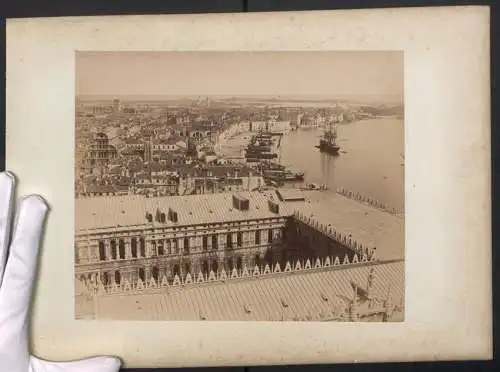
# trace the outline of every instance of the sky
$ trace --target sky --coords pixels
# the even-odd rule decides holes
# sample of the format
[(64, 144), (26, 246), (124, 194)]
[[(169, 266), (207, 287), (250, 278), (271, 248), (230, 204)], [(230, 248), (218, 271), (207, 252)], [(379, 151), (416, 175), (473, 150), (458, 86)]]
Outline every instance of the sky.
[(76, 52), (76, 94), (83, 96), (201, 96), (241, 96), (278, 95), (294, 97), (303, 97), (311, 95), (324, 98), (333, 98), (337, 96), (362, 97), (391, 97), (402, 100), (403, 95), (404, 67), (402, 52), (243, 52)]

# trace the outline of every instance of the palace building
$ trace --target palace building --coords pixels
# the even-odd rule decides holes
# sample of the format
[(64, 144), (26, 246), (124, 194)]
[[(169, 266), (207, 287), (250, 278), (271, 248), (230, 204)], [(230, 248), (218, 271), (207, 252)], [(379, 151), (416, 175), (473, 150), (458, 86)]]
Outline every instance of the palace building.
[(287, 221), (292, 212), (286, 204), (260, 193), (194, 195), (186, 197), (147, 198), (132, 196), (77, 199), (76, 206), (77, 217), (76, 252), (76, 270), (80, 280), (87, 280), (97, 276), (104, 285), (113, 282), (119, 285), (125, 277), (132, 283), (140, 278), (143, 282), (153, 278), (156, 282), (164, 275), (172, 282), (176, 274), (181, 277), (189, 273), (217, 271), (223, 268), (230, 271), (234, 268), (241, 270), (244, 264), (257, 264), (273, 246), (279, 255), (281, 238)]
[[(299, 304), (293, 301), (320, 302), (324, 319), (336, 318), (331, 307), (343, 297), (351, 299), (361, 296), (341, 312), (343, 318), (358, 301), (367, 309), (355, 312), (363, 315), (386, 312), (388, 292), (401, 304), (403, 294), (400, 289), (390, 289), (394, 281), (402, 281), (402, 253), (403, 219), (340, 195), (282, 189), (278, 190), (163, 197), (152, 198), (136, 195), (76, 199), (75, 280), (77, 318), (119, 316), (112, 310), (127, 305), (119, 317), (139, 319), (149, 316), (172, 319), (223, 319), (229, 311), (237, 319), (257, 317), (270, 320), (306, 318), (316, 310), (309, 308), (299, 311)], [(145, 305), (142, 301), (148, 301), (147, 309), (161, 309), (166, 302), (179, 303), (179, 311), (150, 315), (129, 306), (130, 301)], [(222, 297), (228, 291), (235, 294), (223, 310), (209, 309), (204, 299), (217, 297), (219, 292)], [(199, 308), (200, 314), (184, 313), (180, 300)], [(376, 266), (378, 293), (371, 291), (370, 276)], [(256, 305), (260, 297), (277, 308), (261, 308)], [(292, 295), (297, 289), (299, 275), (303, 294)], [(287, 315), (278, 309), (297, 308)]]
[[(323, 262), (369, 262), (375, 259), (375, 245), (381, 244), (388, 260), (400, 259), (389, 255), (398, 240), (383, 238), (387, 236), (396, 236), (401, 226), (392, 216), (387, 217), (386, 231), (368, 235), (367, 231), (376, 231), (375, 227), (367, 224), (374, 219), (365, 217), (368, 209), (372, 213), (379, 213), (378, 222), (384, 217), (382, 213), (338, 195), (325, 209), (325, 203), (312, 204), (300, 193), (284, 190), (274, 191), (209, 194), (147, 198), (140, 195), (86, 198), (76, 199), (76, 253), (75, 262), (77, 283), (86, 289), (92, 283), (110, 287), (119, 287), (126, 283), (164, 283), (168, 285), (185, 281), (187, 276), (207, 280), (211, 277), (220, 278), (223, 271), (225, 275), (241, 275), (244, 270), (257, 270), (263, 273), (265, 266), (274, 269), (278, 263), (283, 269), (287, 263)], [(352, 217), (358, 226), (346, 220), (346, 210), (354, 210), (357, 205), (359, 211)], [(354, 229), (360, 232), (353, 236)], [(333, 225), (324, 219), (329, 218)], [(335, 208), (339, 213), (332, 213)]]

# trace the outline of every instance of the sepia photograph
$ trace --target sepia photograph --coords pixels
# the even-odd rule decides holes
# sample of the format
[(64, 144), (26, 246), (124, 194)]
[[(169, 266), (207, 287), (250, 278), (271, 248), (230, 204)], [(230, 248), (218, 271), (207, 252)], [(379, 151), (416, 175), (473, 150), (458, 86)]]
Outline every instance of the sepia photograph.
[(88, 320), (404, 322), (405, 316), (405, 214), (404, 55), (401, 51), (185, 52), (118, 52), (84, 51), (75, 53), (76, 90), (75, 95), (75, 318)]

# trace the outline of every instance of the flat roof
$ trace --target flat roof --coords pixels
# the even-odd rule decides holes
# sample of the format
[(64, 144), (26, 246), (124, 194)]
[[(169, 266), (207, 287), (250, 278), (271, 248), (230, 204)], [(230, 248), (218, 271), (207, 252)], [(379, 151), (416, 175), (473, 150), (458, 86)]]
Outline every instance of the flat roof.
[[(164, 225), (181, 226), (194, 224), (231, 222), (249, 219), (263, 219), (288, 216), (292, 215), (295, 211), (327, 227), (330, 226), (337, 231), (370, 248), (376, 247), (376, 255), (379, 260), (396, 260), (404, 258), (405, 239), (404, 234), (404, 217), (386, 212), (330, 191), (296, 191), (279, 189), (280, 193), (298, 193), (304, 196), (305, 200), (281, 201), (276, 191), (225, 193), (147, 198), (143, 196), (110, 196), (76, 199), (76, 229), (81, 233), (94, 229), (131, 226), (141, 226), (147, 224), (146, 212), (151, 213), (154, 217), (158, 209), (167, 214), (170, 207), (178, 213), (178, 223), (173, 223), (167, 220)], [(233, 207), (233, 194), (249, 199), (249, 209), (241, 211)], [(279, 213), (273, 213), (269, 208), (268, 199), (279, 205)]]
[(404, 230), (405, 220), (403, 216), (391, 214), (355, 200), (350, 199), (333, 192), (304, 191), (307, 200), (295, 209), (304, 215), (328, 227), (329, 225), (337, 231), (345, 235), (370, 248), (376, 247), (376, 255), (379, 260), (398, 260), (404, 258), (405, 241)]
[[(137, 226), (147, 224), (146, 213), (151, 213), (154, 218), (158, 209), (167, 215), (170, 207), (178, 214), (178, 223), (167, 221), (161, 225), (179, 226), (196, 224), (230, 222), (251, 219), (266, 219), (293, 215), (293, 210), (285, 203), (280, 201), (275, 192), (239, 192), (229, 193), (203, 194), (184, 196), (170, 196), (149, 198), (138, 195), (116, 196), (107, 196), (87, 198), (77, 198), (75, 202), (75, 219), (77, 233), (87, 230), (123, 226)], [(233, 207), (233, 194), (249, 199), (249, 210), (239, 210)], [(269, 208), (268, 201), (270, 199), (279, 205), (279, 213), (273, 213)]]
[(303, 201), (305, 200), (305, 196), (301, 189), (292, 189), (282, 188), (284, 189), (279, 189), (276, 191), (279, 197), (282, 201), (288, 201), (286, 202), (295, 201)]
[[(291, 320), (321, 320), (332, 312), (336, 304), (341, 307), (353, 298), (354, 290), (353, 283), (365, 290), (370, 269), (374, 267), (373, 295), (381, 300), (390, 297), (395, 306), (404, 306), (404, 262), (397, 262), (345, 268), (341, 267), (326, 270), (283, 273), (273, 276), (242, 280), (231, 280), (184, 287), (170, 287), (156, 293), (109, 295), (96, 298), (100, 319), (127, 320), (159, 320), (163, 321), (184, 320), (201, 320), (202, 315), (208, 321), (231, 321), (254, 320), (268, 321)], [(91, 301), (84, 301), (81, 296), (77, 301), (77, 318), (92, 318), (93, 307)]]

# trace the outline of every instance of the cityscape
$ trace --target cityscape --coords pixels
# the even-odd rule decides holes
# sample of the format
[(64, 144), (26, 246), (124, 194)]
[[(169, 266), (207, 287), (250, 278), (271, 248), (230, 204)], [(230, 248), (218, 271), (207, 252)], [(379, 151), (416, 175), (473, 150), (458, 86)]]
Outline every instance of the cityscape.
[(81, 93), (77, 84), (75, 134), (75, 307), (77, 319), (149, 320), (350, 321), (394, 322), (404, 320), (404, 107), (402, 101), (351, 96), (226, 94), (198, 95), (91, 94)]

